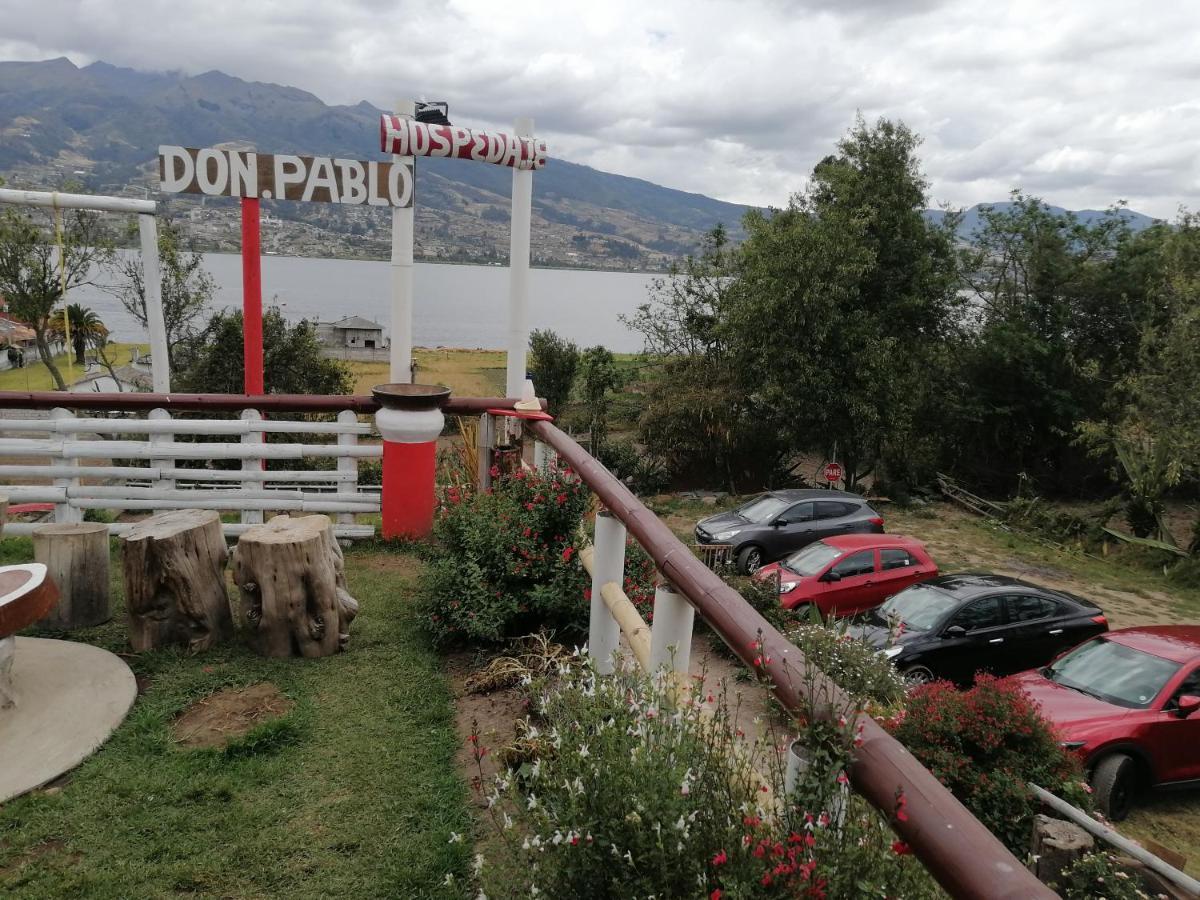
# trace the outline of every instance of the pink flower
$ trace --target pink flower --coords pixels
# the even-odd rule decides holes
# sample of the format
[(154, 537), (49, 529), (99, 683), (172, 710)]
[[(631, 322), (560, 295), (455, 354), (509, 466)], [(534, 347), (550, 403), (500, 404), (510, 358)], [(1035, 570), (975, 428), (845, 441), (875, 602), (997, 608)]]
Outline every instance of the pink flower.
[(500, 476), (500, 470), (498, 465), (492, 465), (489, 470), (489, 474), (494, 478)]
[(715, 866), (723, 865), (728, 861), (726, 852), (723, 849), (716, 854), (715, 854), (712, 860), (712, 864)]

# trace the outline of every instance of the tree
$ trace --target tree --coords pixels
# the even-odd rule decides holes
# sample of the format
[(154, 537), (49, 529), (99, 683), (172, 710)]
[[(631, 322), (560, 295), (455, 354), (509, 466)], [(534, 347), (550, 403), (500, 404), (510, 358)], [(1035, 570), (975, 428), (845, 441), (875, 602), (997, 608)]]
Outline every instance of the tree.
[[(171, 220), (162, 220), (158, 230), (158, 242), (161, 284), (160, 289), (167, 344), (168, 364), (173, 372), (176, 368), (179, 348), (195, 337), (209, 312), (216, 285), (211, 275), (204, 269), (202, 256), (198, 253), (185, 251), (182, 245), (182, 236), (177, 226)], [(139, 256), (131, 254), (117, 257), (116, 270), (121, 280), (114, 292), (124, 307), (144, 328), (148, 327), (143, 266)]]
[[(312, 323), (305, 321), (290, 326), (278, 309), (270, 308), (263, 315), (264, 388), (267, 393), (326, 394), (347, 394), (353, 385), (353, 379), (347, 367), (339, 361), (324, 357)], [(241, 312), (222, 311), (214, 315), (183, 357), (183, 366), (177, 381), (179, 391), (201, 393), (244, 393), (243, 320)]]
[(67, 390), (67, 385), (53, 358), (50, 346), (58, 306), (71, 289), (91, 282), (99, 264), (107, 262), (112, 254), (98, 215), (94, 212), (81, 210), (63, 213), (61, 244), (52, 229), (38, 223), (28, 216), (8, 209), (0, 218), (0, 294), (6, 298), (10, 315), (33, 328), (38, 354), (50, 373), (58, 390)]
[(622, 383), (612, 352), (601, 346), (594, 346), (583, 351), (580, 359), (577, 390), (584, 407), (588, 427), (591, 453), (595, 456), (607, 441), (607, 418), (611, 400), (610, 394)]
[(550, 330), (534, 330), (530, 335), (530, 371), (539, 394), (546, 399), (549, 412), (560, 415), (569, 397), (579, 362), (579, 351), (576, 345)]
[[(956, 267), (951, 234), (955, 218), (938, 227), (925, 221), (926, 191), (915, 152), (920, 140), (904, 124), (881, 120), (870, 128), (860, 118), (832, 155), (816, 165), (808, 190), (769, 215), (753, 211), (744, 219), (748, 237), (738, 253), (738, 287), (724, 327), (746, 393), (754, 393), (784, 421), (795, 452), (811, 448), (832, 456), (835, 447), (851, 488), (894, 447), (916, 448), (911, 435), (927, 427), (928, 396), (916, 389), (942, 361), (941, 346), (953, 329), (957, 307)], [(924, 475), (903, 452), (891, 452), (895, 477), (909, 479)]]
[(99, 317), (91, 308), (72, 303), (58, 312), (50, 327), (51, 332), (57, 336), (66, 337), (68, 330), (74, 352), (76, 365), (85, 365), (85, 351), (89, 346), (96, 347), (107, 337), (108, 330)]

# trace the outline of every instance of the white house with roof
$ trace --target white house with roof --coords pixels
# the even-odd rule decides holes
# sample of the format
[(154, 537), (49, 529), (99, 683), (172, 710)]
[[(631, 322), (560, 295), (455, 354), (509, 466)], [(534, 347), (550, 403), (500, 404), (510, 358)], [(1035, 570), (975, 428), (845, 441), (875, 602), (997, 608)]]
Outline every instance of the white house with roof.
[(386, 346), (383, 336), (383, 326), (373, 321), (357, 316), (350, 316), (335, 322), (317, 324), (317, 337), (320, 342), (331, 347), (350, 349), (381, 349)]

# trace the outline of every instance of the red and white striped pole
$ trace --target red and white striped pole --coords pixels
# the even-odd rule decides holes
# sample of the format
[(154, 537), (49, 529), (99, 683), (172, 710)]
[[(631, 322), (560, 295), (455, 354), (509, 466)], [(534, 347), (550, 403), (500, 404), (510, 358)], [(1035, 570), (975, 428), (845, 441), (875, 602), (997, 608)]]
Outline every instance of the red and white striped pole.
[(376, 414), (376, 425), (383, 439), (382, 534), (385, 539), (405, 537), (419, 538), (428, 536), (432, 530), (436, 501), (435, 493), (437, 441), (445, 422), (441, 407), (449, 396), (449, 389), (441, 386), (401, 384), (377, 386), (372, 392), (382, 405)]

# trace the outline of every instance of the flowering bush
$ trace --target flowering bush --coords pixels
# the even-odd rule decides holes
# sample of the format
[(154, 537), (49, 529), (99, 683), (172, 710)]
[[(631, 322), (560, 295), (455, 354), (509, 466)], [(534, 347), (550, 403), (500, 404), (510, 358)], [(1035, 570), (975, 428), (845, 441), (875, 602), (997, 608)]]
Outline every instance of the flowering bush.
[(1089, 900), (1101, 896), (1107, 900), (1149, 900), (1150, 895), (1143, 890), (1140, 880), (1122, 869), (1107, 852), (1091, 852), (1083, 855), (1064, 871), (1060, 880), (1051, 885), (1065, 900)]
[[(494, 483), (490, 491), (476, 494), (449, 487), (434, 529), (434, 541), (422, 580), (423, 613), (427, 629), (437, 645), (494, 643), (543, 628), (582, 635), (587, 628), (590, 580), (578, 561), (581, 522), (590, 503), (590, 491), (569, 471), (538, 473), (519, 470), (508, 476), (493, 469)], [(627, 552), (626, 589), (635, 603), (652, 602), (653, 587), (645, 588), (654, 568), (644, 554)]]
[(905, 685), (902, 678), (891, 663), (862, 641), (847, 635), (844, 624), (835, 623), (828, 625), (800, 625), (788, 630), (787, 636), (804, 654), (806, 659), (826, 674), (852, 698), (860, 704), (869, 703), (890, 706), (900, 703), (904, 699)]
[(1078, 806), (1089, 807), (1089, 791), (1077, 760), (1059, 746), (1058, 738), (1030, 699), (1011, 681), (982, 674), (973, 688), (962, 693), (943, 680), (919, 687), (909, 695), (907, 709), (898, 722), (891, 723), (894, 735), (981, 821), (1016, 854), (1026, 854), (1037, 803), (1027, 784), (1032, 781)]
[[(767, 786), (756, 769), (778, 770), (770, 745), (746, 745), (739, 739), (723, 696), (697, 691), (694, 699), (673, 704), (662, 679), (650, 679), (627, 672), (600, 679), (586, 665), (569, 671), (548, 688), (535, 691), (534, 708), (539, 718), (525, 724), (525, 761), (488, 782), (477, 780), (498, 833), (481, 878), (484, 896), (676, 898), (931, 896), (936, 893), (924, 872), (876, 813), (852, 798), (839, 825), (826, 802), (802, 791), (783, 803), (781, 780), (776, 770)], [(819, 796), (834, 797), (844, 777), (840, 768), (808, 773), (823, 783)], [(485, 753), (473, 735), (477, 759)]]

